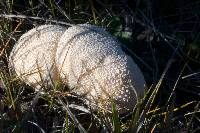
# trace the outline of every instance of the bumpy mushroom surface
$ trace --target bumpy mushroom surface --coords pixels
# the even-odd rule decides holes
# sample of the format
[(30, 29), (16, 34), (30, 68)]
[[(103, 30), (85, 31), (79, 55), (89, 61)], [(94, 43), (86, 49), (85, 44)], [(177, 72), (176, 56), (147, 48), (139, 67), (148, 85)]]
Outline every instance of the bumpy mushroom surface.
[(82, 25), (73, 26), (67, 29), (60, 39), (57, 50), (56, 57), (56, 61), (57, 67), (61, 77), (62, 81), (70, 86), (73, 90), (77, 94), (85, 96), (90, 102), (93, 109), (97, 109), (95, 105), (99, 106), (107, 110), (111, 110), (111, 102), (115, 102), (118, 112), (121, 114), (133, 109), (137, 102), (137, 97), (143, 95), (145, 85), (145, 81), (143, 75), (138, 67), (132, 59), (121, 50), (120, 44), (117, 40), (108, 33), (102, 29), (91, 25), (84, 24)]
[(66, 28), (60, 26), (52, 25), (43, 25), (32, 29), (26, 33), (22, 35), (16, 44), (11, 52), (9, 59), (9, 63), (10, 67), (14, 69), (17, 75), (24, 81), (28, 84), (33, 86), (39, 89), (43, 82), (48, 80), (49, 77), (53, 77), (55, 75), (53, 74), (55, 63), (55, 55), (57, 47), (58, 42), (61, 36), (64, 32)]

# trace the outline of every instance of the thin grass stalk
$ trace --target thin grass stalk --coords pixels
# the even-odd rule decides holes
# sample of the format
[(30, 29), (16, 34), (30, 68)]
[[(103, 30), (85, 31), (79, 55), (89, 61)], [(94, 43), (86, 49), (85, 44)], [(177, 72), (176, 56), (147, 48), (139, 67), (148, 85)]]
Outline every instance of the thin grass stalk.
[(35, 16), (34, 8), (33, 1), (34, 0), (28, 0), (29, 4), (31, 8), (32, 15)]
[(58, 97), (59, 103), (61, 103), (63, 107), (67, 112), (70, 117), (73, 121), (76, 127), (79, 127), (77, 128), (81, 131), (80, 132), (84, 133), (88, 133), (87, 132), (83, 127), (78, 120), (74, 115), (69, 108), (68, 102), (66, 105), (60, 98), (61, 97)]
[[(146, 112), (149, 112), (155, 100), (155, 98), (162, 83), (165, 75), (166, 75), (167, 72), (172, 63), (172, 59), (170, 59), (167, 64), (167, 65), (164, 70), (163, 74), (162, 74), (160, 79), (155, 88), (155, 91), (154, 89), (148, 100), (144, 108), (141, 113), (139, 118), (138, 119), (138, 123), (142, 123), (143, 120), (141, 119), (146, 117), (144, 116), (148, 113)], [(139, 130), (138, 131), (139, 133)]]
[(191, 130), (190, 129), (192, 125), (192, 122), (196, 114), (199, 110), (200, 100), (195, 107), (194, 113), (193, 113), (191, 118), (187, 124), (187, 130), (185, 131), (190, 132)]
[[(11, 35), (5, 44), (4, 48), (1, 50), (0, 54), (0, 58), (3, 56), (5, 51), (9, 46), (11, 39)], [(23, 22), (23, 21), (24, 20), (20, 21), (12, 32), (12, 35), (14, 33), (19, 29)]]
[(58, 11), (64, 15), (67, 20), (71, 23), (75, 23), (73, 21), (69, 16), (70, 15), (67, 15), (65, 11), (55, 2), (56, 7)]
[(113, 101), (112, 103), (112, 120), (114, 131), (115, 133), (119, 133), (123, 132), (121, 131), (121, 127), (118, 113), (117, 112), (116, 105)]
[[(0, 80), (2, 81), (3, 85), (5, 88), (5, 90), (8, 96), (8, 100), (7, 98), (8, 102), (12, 105), (9, 106), (14, 110), (12, 111), (16, 111), (15, 101), (14, 100), (13, 95), (12, 91), (13, 92), (11, 89), (11, 85), (10, 82), (3, 72), (0, 72), (0, 77), (1, 79)], [(17, 121), (19, 119), (17, 114), (15, 114)]]
[(69, 116), (67, 111), (66, 110), (65, 121), (65, 132), (68, 133), (69, 133), (69, 117), (67, 116)]
[(41, 133), (45, 133), (44, 129), (39, 125), (37, 123), (30, 121), (27, 122), (35, 126), (39, 129)]
[(179, 82), (182, 75), (186, 67), (186, 64), (188, 63), (185, 63), (176, 81), (171, 93), (166, 103), (166, 106), (170, 104), (169, 103), (171, 99), (175, 92), (176, 86), (177, 88), (178, 82)]
[(93, 0), (89, 0), (90, 6), (91, 6), (91, 10), (93, 15), (94, 23), (97, 24), (96, 11), (96, 9), (94, 7)]
[[(51, 6), (50, 11), (54, 18), (56, 16), (55, 13), (55, 6), (52, 0), (50, 0), (49, 4), (50, 2), (50, 8)], [(55, 1), (54, 0), (54, 2), (55, 2)]]
[(14, 0), (7, 0), (8, 8), (9, 13), (11, 13), (13, 9)]
[(129, 133), (136, 132), (138, 131), (139, 123), (140, 123), (139, 120), (140, 116), (140, 112), (141, 108), (140, 107), (140, 103), (139, 103), (134, 107), (132, 117), (131, 121), (132, 120), (130, 124), (130, 128)]
[(54, 19), (49, 19), (38, 17), (28, 16), (24, 15), (20, 15), (8, 14), (10, 15), (6, 14), (0, 14), (0, 18), (11, 18), (24, 19), (28, 20), (29, 19), (38, 20), (46, 22), (52, 22), (50, 23), (60, 24), (68, 26), (75, 26), (75, 24), (72, 24), (61, 21), (53, 20)]

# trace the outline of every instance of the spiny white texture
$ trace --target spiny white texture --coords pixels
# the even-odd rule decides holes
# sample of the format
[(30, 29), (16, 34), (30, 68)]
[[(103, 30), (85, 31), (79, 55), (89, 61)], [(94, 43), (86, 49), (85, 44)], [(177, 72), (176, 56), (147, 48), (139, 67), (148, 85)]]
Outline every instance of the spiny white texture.
[(61, 79), (66, 83), (72, 88), (74, 87), (73, 91), (79, 95), (83, 95), (89, 100), (91, 104), (93, 109), (96, 109), (96, 105), (100, 106), (107, 110), (111, 110), (111, 100), (115, 103), (119, 112), (120, 113), (124, 113), (134, 108), (135, 104), (136, 106), (138, 96), (142, 96), (144, 92), (145, 82), (143, 75), (138, 67), (130, 57), (123, 52), (118, 41), (104, 30), (95, 26), (85, 24), (68, 28), (62, 36), (59, 41), (56, 55), (56, 62), (58, 70), (60, 74)]
[(10, 65), (15, 71), (18, 76), (24, 81), (28, 84), (33, 86), (37, 88), (40, 88), (40, 84), (41, 86), (43, 80), (48, 80), (47, 78), (51, 76), (52, 77), (54, 76), (53, 71), (55, 64), (55, 52), (57, 47), (57, 43), (62, 35), (66, 29), (66, 28), (60, 26), (52, 25), (43, 25), (33, 29), (22, 35), (17, 43), (14, 47), (11, 53), (9, 60)]

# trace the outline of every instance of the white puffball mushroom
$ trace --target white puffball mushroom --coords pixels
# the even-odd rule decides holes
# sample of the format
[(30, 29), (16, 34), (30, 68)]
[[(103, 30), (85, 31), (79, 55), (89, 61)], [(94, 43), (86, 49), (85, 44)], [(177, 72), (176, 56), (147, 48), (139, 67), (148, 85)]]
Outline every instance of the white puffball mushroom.
[(67, 28), (55, 25), (43, 25), (32, 29), (26, 33), (22, 35), (16, 44), (11, 52), (9, 59), (9, 64), (11, 68), (14, 68), (14, 70), (19, 77), (26, 83), (38, 89), (40, 88), (44, 81), (47, 81), (50, 76), (53, 77), (54, 75), (53, 70), (54, 72), (55, 62), (55, 55), (57, 47), (57, 44), (61, 36)]
[(143, 96), (145, 84), (145, 81), (142, 73), (131, 57), (125, 54), (121, 48), (120, 42), (103, 29), (92, 25), (84, 24), (70, 27), (68, 29), (64, 27), (55, 25), (43, 25), (32, 29), (21, 36), (11, 52), (9, 59), (9, 66), (14, 69), (17, 75), (26, 83), (38, 89), (43, 85), (44, 81), (49, 82), (50, 79), (55, 80), (61, 79), (63, 83), (68, 85), (72, 92), (85, 97), (93, 110), (97, 110), (100, 108), (108, 110), (106, 111), (111, 111), (111, 103), (115, 102), (118, 112), (121, 114), (133, 109), (137, 102), (138, 96)]
[(88, 104), (91, 104), (91, 109), (97, 110), (97, 106), (105, 109), (111, 111), (111, 104), (113, 101), (116, 105), (117, 109), (120, 114), (125, 113), (133, 109), (137, 102), (138, 96), (143, 96), (145, 84), (145, 81), (142, 73), (139, 68), (132, 59), (132, 58), (125, 54), (120, 46), (120, 44), (117, 39), (110, 35), (109, 33), (98, 27), (86, 24), (81, 25), (73, 26), (67, 29), (61, 37), (58, 44), (56, 55), (56, 62), (58, 71), (63, 82), (69, 85), (70, 88), (75, 88), (71, 90), (79, 95), (82, 95), (90, 101)]

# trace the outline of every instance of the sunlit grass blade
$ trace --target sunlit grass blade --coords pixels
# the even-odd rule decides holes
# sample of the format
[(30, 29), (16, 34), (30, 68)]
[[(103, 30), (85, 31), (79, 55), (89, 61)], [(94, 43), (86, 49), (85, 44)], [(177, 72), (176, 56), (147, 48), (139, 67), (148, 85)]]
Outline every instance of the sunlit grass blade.
[(112, 120), (113, 128), (115, 133), (121, 133), (122, 131), (121, 130), (121, 126), (118, 113), (116, 108), (116, 104), (113, 102), (112, 103)]

